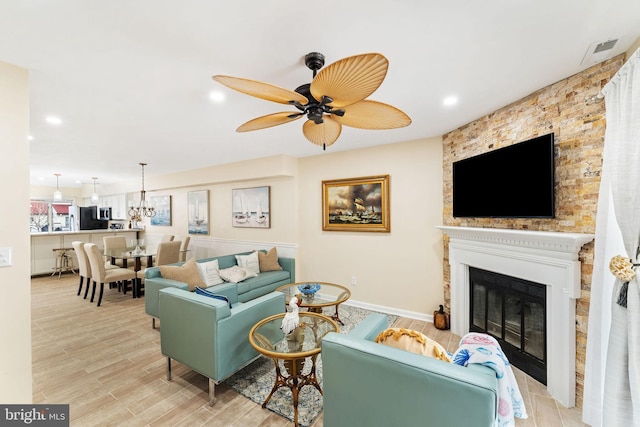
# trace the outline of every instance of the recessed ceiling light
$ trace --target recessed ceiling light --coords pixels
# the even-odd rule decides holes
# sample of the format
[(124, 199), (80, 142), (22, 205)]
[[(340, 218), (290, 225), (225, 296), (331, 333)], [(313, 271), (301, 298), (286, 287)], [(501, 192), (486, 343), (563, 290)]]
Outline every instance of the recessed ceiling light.
[(217, 91), (211, 91), (209, 95), (209, 97), (212, 101), (217, 103), (221, 103), (225, 100), (225, 96), (223, 92)]
[(31, 141), (35, 138), (31, 135), (28, 135), (27, 139), (30, 141)]
[(458, 98), (454, 96), (448, 96), (443, 99), (443, 105), (448, 106), (452, 106), (458, 103)]
[(58, 125), (62, 124), (62, 120), (60, 117), (54, 116), (47, 116), (45, 119), (47, 123), (54, 125)]

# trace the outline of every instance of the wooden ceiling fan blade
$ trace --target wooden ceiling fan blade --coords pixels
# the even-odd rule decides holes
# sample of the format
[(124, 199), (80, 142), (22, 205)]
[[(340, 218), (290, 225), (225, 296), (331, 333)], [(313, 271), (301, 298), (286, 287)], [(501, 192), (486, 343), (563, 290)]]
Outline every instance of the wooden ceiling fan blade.
[(399, 109), (387, 104), (375, 101), (368, 100), (364, 100), (344, 108), (345, 113), (342, 117), (336, 116), (332, 117), (335, 121), (343, 125), (357, 128), (374, 130), (398, 128), (408, 126), (412, 121), (409, 116)]
[(294, 121), (303, 116), (301, 113), (283, 112), (271, 114), (253, 119), (243, 124), (235, 130), (238, 132), (245, 132), (263, 129), (287, 123)]
[(230, 88), (243, 93), (266, 100), (284, 104), (290, 104), (290, 101), (296, 101), (303, 105), (309, 103), (306, 97), (298, 93), (285, 88), (270, 84), (253, 80), (234, 77), (221, 75), (216, 75), (211, 78), (216, 81)]
[(329, 116), (325, 115), (321, 124), (317, 124), (311, 120), (306, 121), (303, 126), (303, 134), (311, 143), (325, 147), (332, 145), (337, 140), (341, 133), (342, 125), (334, 120)]
[(353, 104), (366, 98), (374, 92), (380, 86), (386, 75), (388, 67), (388, 59), (379, 53), (368, 53), (345, 58), (335, 62), (320, 70), (310, 85), (311, 93), (315, 99), (321, 100), (324, 95), (330, 97), (334, 100), (329, 104), (335, 108), (341, 108)]

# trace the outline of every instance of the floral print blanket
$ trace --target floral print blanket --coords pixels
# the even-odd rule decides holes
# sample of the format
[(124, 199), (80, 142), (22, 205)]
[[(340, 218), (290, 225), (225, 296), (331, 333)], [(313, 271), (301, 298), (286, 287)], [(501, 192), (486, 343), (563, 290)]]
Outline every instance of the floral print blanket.
[(515, 417), (523, 419), (528, 418), (524, 402), (510, 364), (496, 339), (486, 334), (471, 332), (461, 338), (460, 345), (453, 356), (453, 363), (463, 366), (470, 364), (480, 364), (495, 370), (498, 381), (498, 416), (496, 422), (496, 427), (508, 427), (515, 426)]

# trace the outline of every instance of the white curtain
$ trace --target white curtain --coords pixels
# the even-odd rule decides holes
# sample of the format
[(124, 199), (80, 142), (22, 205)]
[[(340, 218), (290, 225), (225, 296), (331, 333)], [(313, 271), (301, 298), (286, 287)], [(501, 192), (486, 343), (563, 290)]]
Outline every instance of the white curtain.
[[(637, 50), (603, 89), (605, 97), (607, 126), (605, 137), (604, 159), (598, 209), (587, 348), (583, 413), (583, 420), (594, 427), (605, 426), (640, 426), (640, 281), (636, 277), (626, 285), (614, 278), (608, 270), (609, 261), (615, 255), (623, 255), (638, 264), (638, 251), (640, 240), (640, 50)], [(626, 294), (626, 304), (620, 298)]]

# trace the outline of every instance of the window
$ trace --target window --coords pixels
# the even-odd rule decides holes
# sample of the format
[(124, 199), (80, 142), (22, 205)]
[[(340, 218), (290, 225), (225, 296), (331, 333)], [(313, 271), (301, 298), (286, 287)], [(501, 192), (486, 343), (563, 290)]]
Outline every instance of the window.
[(30, 233), (42, 233), (52, 231), (71, 231), (71, 225), (73, 221), (73, 215), (70, 215), (70, 208), (72, 205), (72, 201), (67, 201), (53, 202), (48, 200), (36, 199), (30, 200)]

